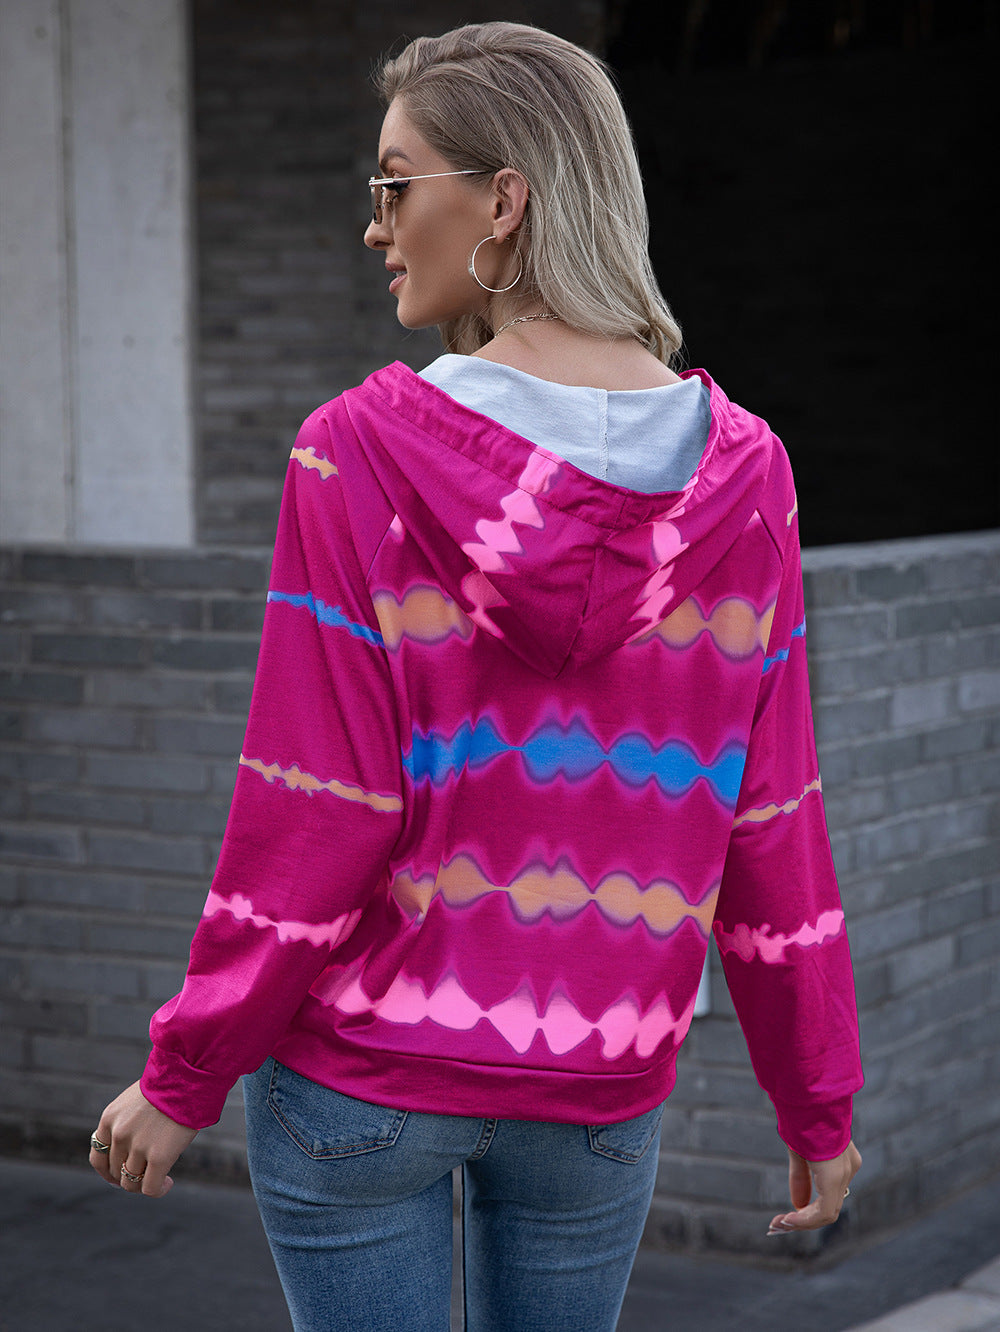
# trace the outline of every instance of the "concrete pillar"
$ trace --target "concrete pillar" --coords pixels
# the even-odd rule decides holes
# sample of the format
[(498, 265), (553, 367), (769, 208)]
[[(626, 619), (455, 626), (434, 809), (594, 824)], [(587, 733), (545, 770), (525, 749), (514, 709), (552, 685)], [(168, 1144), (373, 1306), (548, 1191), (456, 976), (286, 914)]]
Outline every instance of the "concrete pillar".
[(0, 8), (0, 484), (0, 541), (184, 547), (195, 540), (193, 495), (192, 316), (194, 294), (188, 27), (185, 0), (4, 0)]
[(60, 35), (56, 0), (7, 0), (0, 8), (0, 540), (62, 540), (70, 528), (72, 460), (70, 420), (69, 324), (64, 183), (64, 151)]

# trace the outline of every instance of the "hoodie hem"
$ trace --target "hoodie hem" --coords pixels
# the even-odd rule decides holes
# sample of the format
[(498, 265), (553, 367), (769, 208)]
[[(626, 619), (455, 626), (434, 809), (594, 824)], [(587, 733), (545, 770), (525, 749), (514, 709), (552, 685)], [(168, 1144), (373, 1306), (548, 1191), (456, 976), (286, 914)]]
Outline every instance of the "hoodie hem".
[(471, 1063), (422, 1053), (360, 1047), (330, 1032), (321, 1042), (306, 1034), (290, 1034), (276, 1046), (272, 1057), (292, 1070), (332, 1090), (390, 1108), (425, 1113), (583, 1124), (613, 1123), (629, 1119), (666, 1101), (676, 1082), (676, 1049), (664, 1060), (632, 1073), (593, 1073), (578, 1068), (565, 1070)]

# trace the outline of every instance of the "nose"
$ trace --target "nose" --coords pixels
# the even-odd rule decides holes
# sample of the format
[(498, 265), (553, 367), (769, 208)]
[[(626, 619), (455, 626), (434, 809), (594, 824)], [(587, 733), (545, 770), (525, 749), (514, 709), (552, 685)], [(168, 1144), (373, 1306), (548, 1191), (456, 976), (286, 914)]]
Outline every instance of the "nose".
[(373, 218), (365, 230), (363, 238), (364, 244), (369, 248), (375, 250), (387, 248), (390, 241), (390, 234), (383, 214), (383, 222), (377, 223)]

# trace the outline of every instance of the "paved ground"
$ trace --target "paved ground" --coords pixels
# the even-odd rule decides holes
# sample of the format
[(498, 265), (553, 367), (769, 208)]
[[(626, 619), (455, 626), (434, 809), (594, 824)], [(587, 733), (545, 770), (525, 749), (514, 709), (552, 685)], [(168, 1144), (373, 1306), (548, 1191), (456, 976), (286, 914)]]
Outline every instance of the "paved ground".
[[(101, 1184), (88, 1169), (0, 1159), (0, 1332), (264, 1332), (289, 1332), (290, 1325), (250, 1193), (244, 1189), (179, 1182), (169, 1197), (155, 1204), (129, 1198)], [(823, 1271), (806, 1266), (788, 1270), (642, 1251), (637, 1261), (618, 1332), (772, 1332), (778, 1327), (810, 1328), (812, 1332), (974, 1332), (1000, 1331), (1000, 1179)]]

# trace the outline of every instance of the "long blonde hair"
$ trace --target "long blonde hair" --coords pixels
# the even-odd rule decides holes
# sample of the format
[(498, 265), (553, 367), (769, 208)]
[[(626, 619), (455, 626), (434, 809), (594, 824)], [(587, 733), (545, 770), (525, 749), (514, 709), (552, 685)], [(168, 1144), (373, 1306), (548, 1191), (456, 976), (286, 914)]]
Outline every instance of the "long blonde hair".
[[(648, 255), (649, 225), (642, 181), (629, 124), (606, 67), (592, 53), (536, 27), (504, 21), (462, 26), (435, 38), (419, 37), (383, 65), (375, 79), (385, 106), (400, 97), (413, 124), (429, 145), (455, 167), (492, 174), (506, 167), (520, 171), (529, 183), (529, 202), (516, 244), (525, 269), (515, 294), (537, 298), (572, 327), (609, 338), (634, 337), (667, 364), (681, 347), (682, 334), (660, 290)], [(469, 354), (493, 337), (492, 322), (483, 315), (466, 315), (439, 327), (447, 349)]]

